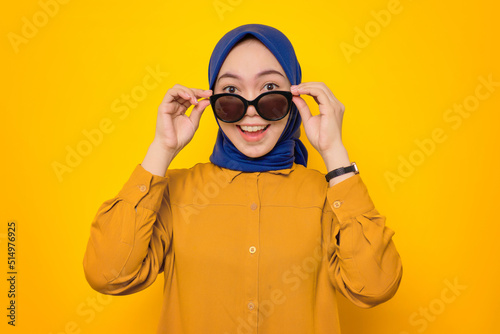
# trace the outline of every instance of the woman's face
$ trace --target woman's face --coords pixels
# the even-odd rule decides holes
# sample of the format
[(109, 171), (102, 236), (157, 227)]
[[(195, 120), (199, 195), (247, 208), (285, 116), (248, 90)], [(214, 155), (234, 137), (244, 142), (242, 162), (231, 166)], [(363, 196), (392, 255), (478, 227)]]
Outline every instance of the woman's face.
[[(221, 67), (214, 89), (214, 94), (225, 93), (231, 93), (240, 95), (250, 101), (265, 92), (273, 90), (290, 91), (290, 83), (282, 67), (272, 53), (259, 41), (252, 38), (237, 44), (230, 52)], [(268, 121), (260, 117), (253, 105), (249, 106), (245, 115), (239, 122), (231, 123), (219, 122), (221, 129), (239, 151), (249, 157), (256, 158), (264, 155), (272, 150), (286, 126), (289, 115), (278, 121)]]

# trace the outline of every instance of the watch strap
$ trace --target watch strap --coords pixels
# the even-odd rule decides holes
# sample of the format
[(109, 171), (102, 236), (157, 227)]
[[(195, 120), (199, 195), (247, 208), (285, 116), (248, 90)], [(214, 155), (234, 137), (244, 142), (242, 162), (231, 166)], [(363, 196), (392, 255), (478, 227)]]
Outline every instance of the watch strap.
[(326, 181), (329, 182), (332, 178), (351, 172), (353, 172), (358, 175), (359, 171), (354, 161), (350, 166), (346, 167), (342, 167), (335, 169), (331, 171), (325, 175)]

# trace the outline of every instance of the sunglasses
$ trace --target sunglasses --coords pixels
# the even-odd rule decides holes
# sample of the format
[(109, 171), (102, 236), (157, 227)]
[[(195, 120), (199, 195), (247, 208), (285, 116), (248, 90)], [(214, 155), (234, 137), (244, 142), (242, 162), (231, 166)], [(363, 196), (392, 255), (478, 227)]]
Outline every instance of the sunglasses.
[(264, 119), (270, 121), (277, 121), (285, 117), (290, 112), (293, 95), (290, 91), (269, 91), (263, 93), (253, 100), (249, 101), (237, 94), (226, 93), (218, 94), (210, 96), (210, 102), (213, 110), (217, 118), (222, 121), (228, 123), (233, 123), (239, 121), (245, 116), (248, 106), (254, 106), (258, 114)]

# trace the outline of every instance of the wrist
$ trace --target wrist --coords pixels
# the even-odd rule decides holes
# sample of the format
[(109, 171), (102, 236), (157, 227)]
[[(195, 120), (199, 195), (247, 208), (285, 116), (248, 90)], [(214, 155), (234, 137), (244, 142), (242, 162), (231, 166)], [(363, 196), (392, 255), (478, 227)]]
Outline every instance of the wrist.
[(164, 177), (169, 166), (176, 154), (176, 153), (165, 149), (160, 145), (157, 142), (153, 141), (149, 147), (146, 156), (141, 164), (143, 168), (153, 174)]
[[(330, 149), (321, 153), (327, 170), (327, 173), (341, 167), (347, 167), (351, 165), (351, 163), (347, 151), (341, 142), (339, 142)], [(356, 174), (352, 172), (347, 173), (330, 179), (329, 184), (330, 187)]]
[(333, 147), (326, 151), (321, 152), (321, 155), (324, 161), (327, 171), (328, 172), (332, 170), (340, 167), (344, 167), (350, 165), (349, 157), (347, 151), (341, 142), (340, 143), (333, 146)]
[(171, 149), (165, 148), (165, 146), (155, 139), (154, 139), (148, 148), (161, 156), (166, 157), (170, 162), (177, 155), (180, 150), (178, 151)]

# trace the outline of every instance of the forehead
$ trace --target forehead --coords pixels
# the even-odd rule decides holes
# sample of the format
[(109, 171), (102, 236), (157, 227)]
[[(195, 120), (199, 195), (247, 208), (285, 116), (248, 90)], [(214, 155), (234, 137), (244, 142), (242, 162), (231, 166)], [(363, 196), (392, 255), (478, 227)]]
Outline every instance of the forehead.
[(224, 61), (219, 72), (218, 77), (216, 82), (228, 78), (235, 79), (238, 77), (243, 78), (253, 79), (253, 76), (260, 73), (264, 73), (265, 75), (279, 77), (287, 80), (286, 75), (280, 63), (269, 49), (261, 42), (255, 38), (246, 38), (239, 42), (233, 47)]

